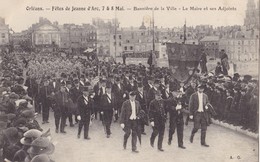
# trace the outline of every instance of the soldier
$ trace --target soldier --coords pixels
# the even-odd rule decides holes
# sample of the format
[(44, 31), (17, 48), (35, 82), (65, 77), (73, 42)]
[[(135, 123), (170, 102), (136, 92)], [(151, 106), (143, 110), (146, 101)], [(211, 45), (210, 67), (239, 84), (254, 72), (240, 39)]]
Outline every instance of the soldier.
[(101, 96), (100, 101), (101, 109), (101, 113), (103, 117), (103, 119), (102, 123), (105, 128), (105, 133), (106, 131), (107, 138), (109, 138), (111, 134), (111, 129), (110, 131), (111, 123), (113, 118), (114, 104), (114, 100), (115, 100), (114, 96), (111, 92), (111, 84), (108, 83), (106, 87), (106, 93)]
[(159, 151), (164, 151), (162, 147), (163, 138), (165, 129), (166, 116), (164, 108), (164, 102), (161, 98), (161, 92), (159, 91), (155, 91), (155, 99), (152, 100), (149, 106), (149, 117), (150, 123), (153, 129), (153, 131), (150, 139), (150, 143), (153, 148), (154, 146), (154, 142), (157, 135), (159, 134), (158, 139), (158, 146), (157, 146)]
[(185, 147), (183, 145), (183, 133), (184, 127), (183, 112), (185, 108), (184, 106), (185, 104), (185, 98), (182, 97), (182, 92), (179, 92), (179, 94), (175, 99), (175, 97), (170, 100), (169, 107), (169, 112), (170, 116), (169, 123), (170, 123), (169, 128), (169, 135), (168, 144), (171, 145), (172, 137), (175, 132), (176, 127), (177, 128), (178, 146), (180, 148), (185, 149)]
[(77, 101), (78, 105), (78, 114), (77, 119), (79, 120), (79, 124), (78, 133), (77, 137), (80, 138), (81, 131), (84, 126), (84, 139), (90, 140), (88, 133), (89, 131), (90, 117), (93, 115), (94, 111), (93, 99), (92, 99), (89, 97), (91, 89), (88, 87), (84, 87), (82, 88), (83, 94), (84, 95), (80, 95)]
[(195, 93), (191, 95), (189, 103), (190, 117), (192, 120), (194, 117), (194, 127), (191, 133), (190, 142), (193, 143), (193, 139), (195, 134), (201, 126), (201, 145), (207, 147), (209, 147), (205, 140), (206, 136), (206, 132), (208, 123), (208, 115), (206, 111), (208, 109), (207, 104), (209, 103), (207, 95), (204, 93), (203, 92), (205, 88), (205, 86), (204, 85), (200, 85), (196, 88), (198, 88), (198, 91)]
[(122, 106), (122, 110), (120, 116), (120, 125), (124, 131), (125, 132), (123, 145), (124, 149), (126, 149), (128, 137), (129, 137), (131, 132), (132, 132), (132, 152), (137, 153), (138, 153), (136, 145), (137, 141), (137, 137), (138, 121), (137, 115), (138, 115), (141, 108), (139, 102), (135, 100), (136, 96), (136, 93), (132, 91), (129, 94), (130, 99), (125, 101)]

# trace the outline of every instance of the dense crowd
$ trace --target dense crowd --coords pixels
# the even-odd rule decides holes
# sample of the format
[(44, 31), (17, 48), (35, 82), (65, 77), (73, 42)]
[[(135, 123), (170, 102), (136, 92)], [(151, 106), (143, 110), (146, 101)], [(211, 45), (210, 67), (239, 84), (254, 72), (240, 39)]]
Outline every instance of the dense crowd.
[[(77, 124), (79, 128), (77, 134), (79, 139), (83, 128), (85, 139), (90, 139), (88, 131), (88, 126), (92, 120), (101, 120), (105, 130), (108, 139), (111, 134), (110, 126), (113, 120), (120, 123), (123, 129), (125, 127), (123, 119), (127, 112), (125, 112), (126, 102), (134, 96), (140, 106), (141, 110), (136, 115), (140, 122), (138, 122), (137, 136), (141, 140), (141, 134), (145, 135), (145, 125), (154, 122), (156, 114), (151, 105), (156, 104), (153, 100), (164, 100), (163, 110), (158, 111), (166, 115), (164, 120), (169, 120), (170, 124), (170, 128), (168, 144), (171, 144), (171, 139), (175, 128), (171, 122), (171, 112), (173, 106), (175, 111), (180, 111), (184, 114), (185, 120), (185, 124), (188, 125), (189, 117), (189, 113), (190, 96), (196, 92), (198, 85), (203, 86), (204, 92), (208, 97), (210, 105), (214, 108), (209, 117), (209, 125), (211, 122), (211, 118), (232, 124), (254, 132), (258, 132), (258, 80), (249, 75), (241, 76), (237, 73), (232, 77), (227, 75), (227, 71), (223, 73), (220, 63), (214, 72), (200, 74), (198, 70), (189, 82), (185, 83), (180, 83), (172, 77), (169, 69), (158, 67), (150, 69), (141, 64), (137, 65), (128, 65), (112, 62), (105, 62), (96, 60), (92, 61), (82, 58), (70, 58), (64, 57), (50, 53), (46, 54), (29, 54), (9, 53), (0, 55), (2, 59), (1, 66), (1, 84), (0, 88), (1, 102), (0, 107), (1, 123), (0, 145), (2, 152), (0, 157), (10, 161), (22, 161), (31, 162), (36, 161), (40, 158), (46, 161), (51, 161), (50, 155), (55, 151), (48, 132), (44, 133), (37, 121), (37, 116), (42, 115), (42, 124), (49, 124), (49, 113), (52, 109), (54, 113), (56, 133), (67, 133), (65, 130), (67, 119), (71, 128)], [(130, 133), (124, 129), (126, 133), (124, 147)], [(183, 147), (183, 142), (180, 140), (179, 147)], [(157, 137), (155, 132), (151, 139)]]

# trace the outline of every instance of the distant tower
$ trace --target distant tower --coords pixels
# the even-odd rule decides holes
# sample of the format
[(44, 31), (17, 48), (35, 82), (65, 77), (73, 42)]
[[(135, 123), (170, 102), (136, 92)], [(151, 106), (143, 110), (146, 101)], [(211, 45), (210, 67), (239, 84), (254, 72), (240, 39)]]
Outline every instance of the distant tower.
[[(259, 7), (256, 8), (256, 5), (254, 0), (248, 0), (246, 12), (246, 16), (244, 20), (244, 24), (248, 30), (253, 28), (258, 27), (259, 23)], [(259, 2), (258, 3), (259, 5)]]

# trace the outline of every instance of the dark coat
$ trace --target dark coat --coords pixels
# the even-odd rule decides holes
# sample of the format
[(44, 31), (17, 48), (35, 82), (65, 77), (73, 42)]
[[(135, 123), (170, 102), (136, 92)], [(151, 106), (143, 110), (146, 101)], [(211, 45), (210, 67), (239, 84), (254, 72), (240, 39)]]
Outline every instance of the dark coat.
[[(194, 115), (197, 111), (199, 107), (199, 103), (198, 92), (197, 92), (193, 94), (192, 94), (190, 98), (189, 104), (189, 108), (191, 115)], [(206, 110), (204, 109), (207, 104), (209, 103), (208, 98), (208, 97), (204, 92), (203, 95), (203, 109)]]
[(103, 94), (100, 99), (100, 103), (101, 107), (100, 106), (100, 111), (113, 111), (114, 107), (115, 99), (114, 95), (112, 92), (111, 97), (110, 99), (107, 94)]
[(94, 105), (93, 101), (94, 103), (93, 99), (89, 98), (88, 97), (88, 101), (86, 105), (85, 100), (83, 96), (82, 94), (81, 97), (80, 95), (77, 101), (78, 113), (76, 114), (81, 116), (81, 120), (84, 121), (86, 121), (90, 115), (94, 113)]
[(164, 107), (165, 101), (163, 100), (159, 100), (153, 99), (150, 104), (149, 107), (149, 118), (150, 122), (154, 122), (156, 126), (157, 125), (160, 125), (165, 123), (166, 121), (166, 115)]
[[(121, 125), (122, 123), (125, 124), (127, 126), (129, 122), (130, 117), (132, 113), (132, 110), (130, 100), (127, 100), (123, 103), (122, 107), (119, 121)], [(136, 114), (137, 116), (140, 112), (140, 108), (141, 109), (139, 101), (135, 100), (136, 110)]]

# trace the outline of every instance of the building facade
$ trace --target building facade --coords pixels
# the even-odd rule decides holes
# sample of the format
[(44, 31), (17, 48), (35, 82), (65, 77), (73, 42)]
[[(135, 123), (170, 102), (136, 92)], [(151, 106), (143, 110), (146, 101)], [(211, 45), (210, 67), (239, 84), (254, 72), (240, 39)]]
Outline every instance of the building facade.
[(199, 43), (201, 45), (203, 45), (204, 50), (206, 54), (207, 54), (209, 58), (213, 58), (215, 59), (219, 57), (219, 37), (217, 36), (206, 36), (200, 40)]
[(8, 26), (5, 22), (5, 19), (0, 17), (0, 51), (5, 50), (6, 50), (6, 49), (10, 44), (10, 39), (9, 35), (10, 37), (9, 30), (9, 24)]

